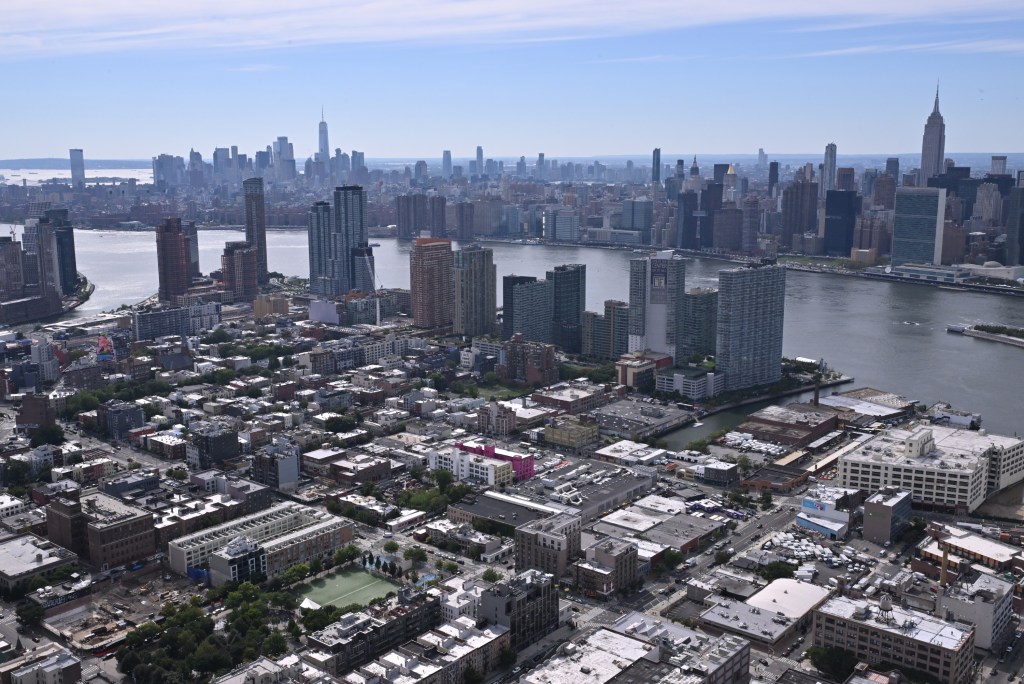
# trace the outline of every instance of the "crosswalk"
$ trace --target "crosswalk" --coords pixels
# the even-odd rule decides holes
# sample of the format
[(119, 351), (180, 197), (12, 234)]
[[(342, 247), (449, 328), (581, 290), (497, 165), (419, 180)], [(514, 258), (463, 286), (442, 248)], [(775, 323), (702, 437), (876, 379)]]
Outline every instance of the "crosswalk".
[(799, 669), (799, 663), (791, 658), (779, 657), (774, 659), (777, 666), (768, 668), (758, 665), (758, 671), (757, 676), (758, 680), (768, 682), (775, 682), (787, 670), (791, 668)]

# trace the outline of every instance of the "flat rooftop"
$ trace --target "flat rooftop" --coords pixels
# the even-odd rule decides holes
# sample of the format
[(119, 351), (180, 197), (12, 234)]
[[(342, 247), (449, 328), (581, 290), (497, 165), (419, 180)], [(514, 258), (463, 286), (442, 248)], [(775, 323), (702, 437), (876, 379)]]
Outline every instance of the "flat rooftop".
[[(916, 426), (911, 429), (889, 429), (864, 442), (860, 447), (844, 455), (843, 459), (861, 462), (883, 462), (953, 470), (971, 471), (980, 466), (980, 459), (993, 450), (1016, 448), (1023, 441), (1019, 438), (994, 435), (988, 433), (929, 424)], [(928, 452), (918, 455), (905, 449), (905, 443), (913, 438), (919, 438), (929, 431), (935, 444)]]
[(14, 577), (42, 570), (50, 566), (75, 559), (75, 554), (47, 540), (29, 534), (11, 538), (0, 542), (0, 572), (9, 577)]
[(799, 620), (828, 597), (831, 592), (829, 588), (789, 578), (781, 578), (773, 581), (759, 592), (747, 599), (747, 605), (776, 613), (780, 612), (795, 620)]
[(605, 629), (599, 629), (575, 644), (574, 652), (556, 656), (519, 679), (522, 684), (603, 684), (619, 674), (622, 669), (647, 656), (653, 647), (645, 642)]
[(894, 602), (890, 619), (883, 618), (877, 602), (854, 599), (843, 596), (834, 596), (818, 608), (819, 613), (868, 624), (873, 628), (950, 650), (957, 650), (966, 644), (974, 632), (974, 626), (944, 621), (925, 613), (904, 609)]

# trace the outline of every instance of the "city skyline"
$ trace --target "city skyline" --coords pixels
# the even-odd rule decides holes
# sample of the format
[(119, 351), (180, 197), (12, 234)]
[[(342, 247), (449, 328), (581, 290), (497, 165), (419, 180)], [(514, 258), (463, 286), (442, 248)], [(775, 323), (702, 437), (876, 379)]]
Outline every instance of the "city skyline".
[[(458, 158), (472, 158), (478, 145), (493, 159), (546, 151), (549, 157), (637, 154), (656, 148), (685, 150), (697, 142), (704, 151), (802, 154), (835, 139), (841, 155), (915, 150), (937, 80), (942, 82), (943, 112), (951, 131), (947, 152), (1024, 150), (1024, 136), (1013, 123), (1021, 97), (1011, 88), (1013, 57), (1024, 51), (1021, 33), (1024, 9), (1005, 0), (990, 0), (965, 6), (953, 2), (885, 4), (840, 2), (821, 7), (797, 1), (765, 9), (749, 2), (679, 11), (656, 2), (602, 7), (520, 5), (515, 14), (489, 3), (439, 4), (426, 10), (385, 12), (378, 8), (299, 7), (281, 17), (266, 4), (220, 6), (214, 18), (190, 2), (125, 14), (99, 3), (87, 13), (11, 10), (1, 34), (0, 59), (8, 64), (12, 90), (31, 96), (56, 83), (76, 109), (43, 108), (28, 117), (17, 107), (0, 113), (0, 125), (11, 132), (2, 154), (9, 158), (65, 156), (68, 148), (84, 148), (87, 158), (136, 158), (230, 145), (254, 152), (281, 135), (289, 135), (300, 159), (317, 152), (320, 112), (332, 126), (331, 143), (340, 148), (366, 150), (369, 157), (438, 157), (447, 148)], [(580, 111), (576, 98), (561, 98), (564, 80), (543, 78), (548, 71), (571, 69), (578, 92), (596, 94), (625, 87), (650, 93), (655, 110), (674, 115), (645, 117), (643, 126), (630, 126), (617, 108), (592, 105)], [(189, 107), (108, 107), (108, 102), (125, 100), (125, 83), (138, 103), (157, 102), (169, 88), (186, 95)], [(454, 79), (480, 103), (502, 102), (484, 115), (469, 114), (443, 82)], [(345, 94), (309, 95), (339, 65), (349, 65)], [(417, 117), (372, 97), (396, 86), (420, 108)], [(861, 93), (841, 73), (881, 74)], [(275, 92), (253, 113), (239, 107), (262, 92)], [(665, 88), (665, 83), (684, 74), (688, 88)], [(762, 77), (740, 79), (753, 65), (764, 72)], [(345, 22), (324, 21), (342, 13)]]

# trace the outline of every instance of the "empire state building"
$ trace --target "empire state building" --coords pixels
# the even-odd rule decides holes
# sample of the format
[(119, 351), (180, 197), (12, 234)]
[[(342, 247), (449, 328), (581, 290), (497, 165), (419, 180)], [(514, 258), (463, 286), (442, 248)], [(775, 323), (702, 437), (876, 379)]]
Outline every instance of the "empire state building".
[(929, 116), (926, 123), (923, 136), (920, 175), (920, 186), (927, 186), (927, 180), (944, 172), (945, 127), (943, 118), (939, 110), (939, 93), (937, 87), (933, 111)]

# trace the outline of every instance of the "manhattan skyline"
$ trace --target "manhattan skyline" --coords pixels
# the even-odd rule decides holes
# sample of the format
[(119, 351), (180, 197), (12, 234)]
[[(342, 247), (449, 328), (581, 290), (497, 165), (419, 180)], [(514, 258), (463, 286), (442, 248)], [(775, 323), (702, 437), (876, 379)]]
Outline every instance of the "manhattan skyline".
[[(917, 3), (837, 2), (821, 8), (810, 3), (732, 3), (726, 8), (682, 9), (658, 3), (540, 6), (522, 3), (512, 12), (494, 3), (438, 4), (425, 16), (401, 5), (378, 8), (298, 6), (284, 16), (273, 13), (271, 3), (223, 4), (214, 17), (188, 1), (158, 10), (141, 8), (125, 15), (102, 3), (91, 4), (89, 13), (9, 10), (1, 34), (0, 59), (6, 64), (10, 87), (26, 104), (57, 88), (71, 107), (4, 108), (0, 121), (7, 135), (0, 157), (60, 157), (70, 148), (84, 148), (90, 158), (146, 158), (156, 154), (231, 145), (253, 151), (286, 134), (302, 158), (317, 151), (320, 108), (331, 125), (332, 146), (366, 151), (369, 158), (414, 157), (431, 159), (450, 148), (456, 158), (471, 158), (478, 144), (493, 159), (546, 151), (552, 158), (632, 154), (656, 148), (744, 154), (762, 147), (773, 155), (811, 153), (834, 139), (841, 155), (914, 151), (937, 81), (941, 79), (944, 117), (951, 130), (946, 153), (1024, 151), (1024, 134), (1014, 122), (1022, 97), (1013, 87), (1015, 63), (1024, 49), (1024, 7), (1002, 0), (988, 0), (966, 6), (953, 2)], [(645, 98), (643, 108), (623, 106), (639, 93)], [(345, 88), (323, 87), (344, 74)]]

